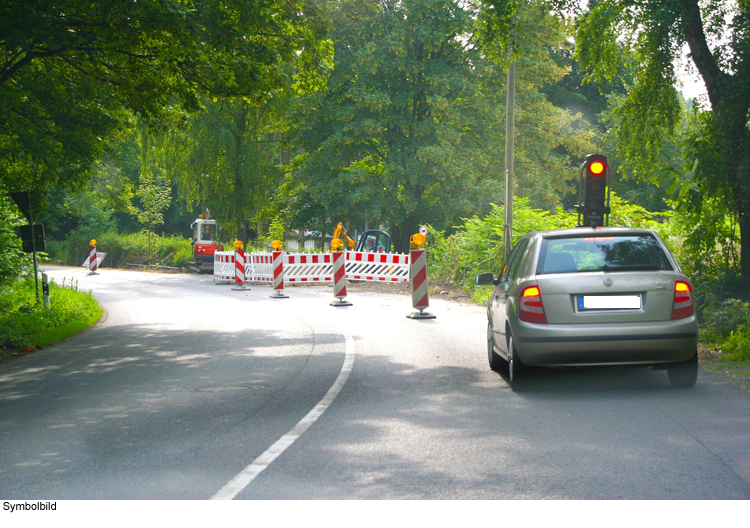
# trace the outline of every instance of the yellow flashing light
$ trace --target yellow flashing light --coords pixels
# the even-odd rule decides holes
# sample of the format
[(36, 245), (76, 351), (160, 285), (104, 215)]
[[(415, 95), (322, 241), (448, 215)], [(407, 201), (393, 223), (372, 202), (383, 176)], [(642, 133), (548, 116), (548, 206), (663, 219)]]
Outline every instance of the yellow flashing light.
[(539, 287), (534, 286), (525, 289), (522, 295), (524, 297), (536, 297), (540, 296), (540, 292), (538, 288)]
[(411, 247), (414, 249), (420, 249), (423, 244), (425, 243), (426, 239), (426, 238), (423, 234), (419, 233), (418, 233), (411, 236), (410, 241)]
[(96, 239), (92, 239), (91, 241), (90, 239), (90, 244), (91, 246), (95, 246), (97, 245), (97, 241)]
[(331, 241), (331, 249), (334, 251), (341, 251), (343, 244), (342, 240), (341, 240), (337, 238)]
[(279, 251), (281, 250), (283, 246), (282, 242), (278, 240), (274, 240), (271, 245), (274, 250)]
[(242, 241), (238, 240), (234, 242), (234, 246), (236, 250), (242, 250), (244, 247), (244, 245)]

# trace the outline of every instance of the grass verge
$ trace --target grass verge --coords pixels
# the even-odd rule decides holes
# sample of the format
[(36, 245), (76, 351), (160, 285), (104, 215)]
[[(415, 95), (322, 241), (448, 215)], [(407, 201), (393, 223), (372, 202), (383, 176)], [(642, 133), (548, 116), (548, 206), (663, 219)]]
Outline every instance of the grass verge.
[(104, 310), (94, 298), (90, 292), (78, 291), (77, 284), (71, 279), (69, 283), (63, 282), (62, 284), (50, 283), (50, 310), (46, 310), (41, 303), (37, 302), (35, 284), (32, 279), (17, 282), (0, 291), (0, 362), (6, 362), (48, 346), (73, 335), (93, 325), (102, 317)]

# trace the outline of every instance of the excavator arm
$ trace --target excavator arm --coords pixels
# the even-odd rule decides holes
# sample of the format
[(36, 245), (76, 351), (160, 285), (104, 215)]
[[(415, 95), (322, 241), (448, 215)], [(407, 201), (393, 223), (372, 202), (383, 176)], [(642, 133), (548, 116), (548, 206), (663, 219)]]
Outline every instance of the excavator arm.
[(341, 239), (342, 235), (345, 239), (350, 249), (355, 249), (356, 241), (350, 237), (344, 226), (342, 222), (339, 222), (333, 232), (332, 239)]

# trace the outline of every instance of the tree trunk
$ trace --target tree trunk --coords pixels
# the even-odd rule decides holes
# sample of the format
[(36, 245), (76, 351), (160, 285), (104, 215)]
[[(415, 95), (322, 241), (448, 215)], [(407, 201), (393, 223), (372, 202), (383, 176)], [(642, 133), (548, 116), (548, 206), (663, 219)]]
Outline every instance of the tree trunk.
[(410, 248), (410, 237), (416, 233), (417, 233), (420, 225), (418, 219), (414, 217), (407, 217), (403, 222), (398, 225), (392, 227), (391, 236), (395, 252), (400, 253), (408, 253)]
[(738, 212), (740, 232), (740, 270), (743, 278), (750, 279), (750, 134), (748, 130), (747, 118), (750, 107), (750, 89), (746, 80), (750, 74), (750, 61), (746, 60), (739, 63), (736, 71), (731, 74), (722, 71), (706, 40), (701, 12), (697, 0), (686, 0), (681, 3), (682, 15), (682, 30), (689, 46), (692, 59), (704, 81), (714, 114), (718, 138), (718, 148), (725, 162), (726, 174), (722, 175), (729, 184), (733, 194), (732, 198)]

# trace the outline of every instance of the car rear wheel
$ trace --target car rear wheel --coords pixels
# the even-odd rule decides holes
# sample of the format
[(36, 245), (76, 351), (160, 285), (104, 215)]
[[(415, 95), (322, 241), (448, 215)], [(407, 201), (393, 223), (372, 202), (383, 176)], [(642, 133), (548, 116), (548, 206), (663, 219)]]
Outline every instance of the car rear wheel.
[(488, 357), (490, 369), (497, 372), (507, 368), (507, 363), (495, 352), (494, 343), (494, 336), (491, 322), (488, 322), (487, 333), (487, 339)]
[(688, 388), (694, 386), (697, 380), (698, 368), (698, 357), (696, 352), (692, 359), (671, 365), (667, 368), (667, 372), (670, 383), (672, 386), (682, 388)]
[(524, 375), (525, 371), (525, 366), (520, 359), (517, 353), (514, 343), (513, 337), (509, 335), (508, 342), (508, 360), (509, 382), (512, 389), (516, 389), (518, 387), (519, 381)]

